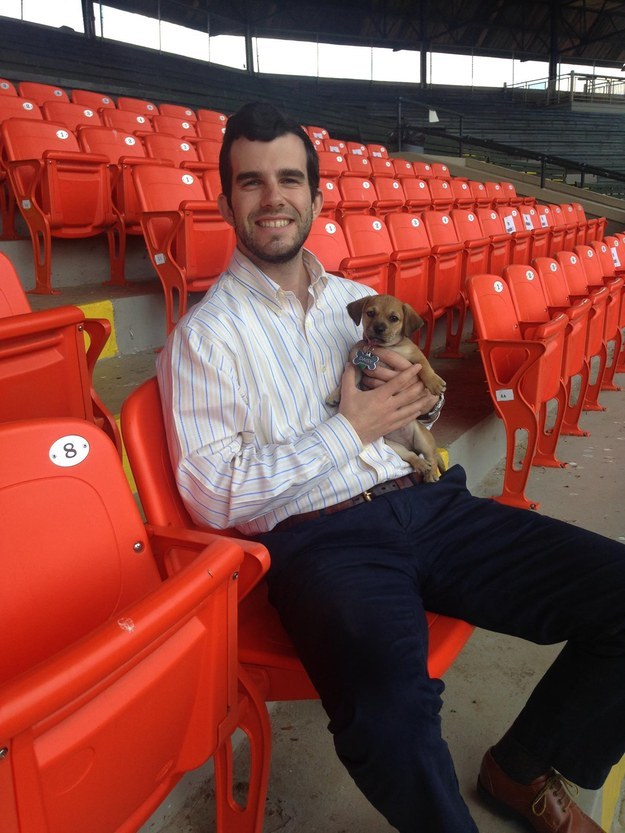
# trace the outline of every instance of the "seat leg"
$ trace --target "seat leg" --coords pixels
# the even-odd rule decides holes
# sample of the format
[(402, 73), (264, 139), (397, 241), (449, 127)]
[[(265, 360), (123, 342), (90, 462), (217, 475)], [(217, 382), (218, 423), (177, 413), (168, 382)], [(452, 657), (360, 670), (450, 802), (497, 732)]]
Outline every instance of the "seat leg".
[[(511, 408), (508, 412), (502, 407), (498, 410), (504, 421), (506, 437), (506, 454), (502, 494), (494, 497), (497, 501), (514, 507), (529, 509), (539, 509), (539, 503), (526, 497), (525, 492), (537, 446), (539, 429), (539, 422), (538, 417), (531, 407), (517, 399), (514, 405), (514, 414)], [(519, 433), (524, 431), (527, 435), (527, 443), (525, 449), (519, 439)]]
[(588, 386), (589, 376), (589, 365), (585, 360), (579, 375), (580, 381), (578, 395), (575, 404), (571, 404), (573, 376), (569, 380), (567, 388), (567, 399), (561, 431), (562, 434), (573, 436), (590, 436), (589, 432), (580, 428), (579, 424)]
[(241, 805), (234, 796), (233, 760), (231, 739), (229, 737), (221, 746), (215, 756), (215, 781), (217, 812), (217, 833), (262, 833), (271, 755), (271, 726), (264, 698), (244, 669), (239, 667), (239, 710), (238, 727), (244, 731), (248, 738), (250, 753), (250, 772), (245, 806)]
[(51, 233), (48, 221), (45, 216), (37, 211), (31, 203), (31, 207), (22, 211), (30, 232), (34, 259), (35, 275), (35, 288), (28, 292), (32, 294), (58, 294), (61, 291), (51, 288)]
[(623, 345), (623, 338), (620, 328), (617, 328), (614, 338), (610, 340), (614, 343), (614, 350), (611, 362), (606, 368), (601, 386), (601, 390), (614, 391), (619, 391), (623, 389), (614, 383), (614, 377), (617, 370), (619, 358)]
[(546, 429), (547, 417), (547, 403), (541, 404), (538, 421), (538, 434), (536, 450), (532, 461), (532, 465), (559, 468), (564, 468), (568, 464), (558, 460), (556, 456), (556, 447), (560, 437), (567, 399), (567, 391), (561, 379), (559, 389), (555, 399), (557, 406), (557, 411), (553, 427), (550, 429)]
[(599, 404), (598, 399), (605, 372), (607, 360), (607, 348), (605, 342), (603, 342), (599, 352), (596, 357), (598, 361), (596, 377), (594, 382), (589, 382), (583, 407), (584, 410), (591, 411), (606, 411), (605, 407)]
[(122, 220), (119, 217), (118, 220), (114, 225), (107, 229), (107, 238), (109, 253), (110, 275), (110, 280), (104, 283), (106, 285), (121, 286), (127, 286), (128, 282), (125, 277), (126, 232), (125, 226)]
[(439, 358), (466, 358), (465, 354), (461, 353), (460, 348), (466, 314), (466, 304), (464, 298), (461, 298), (460, 302), (453, 307), (448, 308), (446, 312), (446, 343), (444, 351), (439, 354)]

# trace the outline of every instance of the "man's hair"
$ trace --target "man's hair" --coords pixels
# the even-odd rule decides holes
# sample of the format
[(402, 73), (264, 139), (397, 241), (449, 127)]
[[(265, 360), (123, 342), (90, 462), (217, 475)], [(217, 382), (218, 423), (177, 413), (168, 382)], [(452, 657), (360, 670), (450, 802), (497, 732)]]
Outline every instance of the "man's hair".
[(312, 202), (315, 198), (319, 187), (319, 163), (316, 150), (310, 139), (302, 127), (295, 121), (282, 113), (271, 104), (262, 102), (252, 102), (244, 105), (228, 119), (219, 160), (219, 166), (222, 190), (229, 204), (231, 203), (232, 179), (231, 147), (234, 141), (240, 138), (245, 138), (251, 141), (261, 141), (268, 142), (290, 133), (300, 138), (305, 147), (307, 172)]

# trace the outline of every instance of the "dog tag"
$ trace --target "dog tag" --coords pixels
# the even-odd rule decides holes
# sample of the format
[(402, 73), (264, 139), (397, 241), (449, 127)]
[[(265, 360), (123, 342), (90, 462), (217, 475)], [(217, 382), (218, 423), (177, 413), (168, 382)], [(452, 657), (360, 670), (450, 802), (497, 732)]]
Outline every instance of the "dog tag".
[(353, 359), (353, 363), (362, 370), (375, 370), (376, 367), (379, 361), (379, 357), (369, 352), (364, 352), (360, 348)]

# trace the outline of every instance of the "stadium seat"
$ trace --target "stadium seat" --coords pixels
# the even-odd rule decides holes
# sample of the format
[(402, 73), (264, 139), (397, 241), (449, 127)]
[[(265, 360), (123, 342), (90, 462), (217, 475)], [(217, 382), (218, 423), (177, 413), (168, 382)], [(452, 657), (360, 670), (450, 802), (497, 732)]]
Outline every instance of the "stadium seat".
[(504, 422), (506, 438), (506, 457), (502, 492), (496, 499), (506, 504), (523, 508), (538, 508), (538, 504), (524, 495), (539, 440), (541, 408), (555, 397), (562, 403), (566, 395), (561, 378), (564, 344), (564, 333), (568, 318), (562, 313), (547, 322), (521, 327), (512, 300), (509, 289), (501, 277), (485, 273), (473, 276), (467, 280), (468, 295), (478, 339), (481, 356), (492, 400), (497, 414)]
[[(610, 360), (606, 365), (606, 369), (602, 384), (602, 389), (615, 391), (622, 390), (614, 381), (617, 364), (623, 345), (623, 338), (621, 330), (622, 322), (622, 310), (624, 283), (624, 278), (616, 275), (613, 269), (606, 273), (611, 268), (608, 262), (604, 268), (601, 250), (602, 244), (594, 240), (593, 243), (575, 246), (574, 251), (583, 264), (587, 279), (589, 292), (607, 287), (609, 291), (609, 296), (606, 308), (605, 332), (605, 339)], [(605, 255), (609, 255), (606, 248)], [(612, 350), (608, 347), (612, 343)]]
[[(149, 522), (156, 525), (195, 528), (180, 498), (172, 472), (156, 379), (152, 378), (141, 385), (123, 403), (121, 418), (123, 436), (142, 506)], [(239, 658), (249, 676), (264, 691), (266, 701), (317, 699), (317, 694), (280, 622), (277, 612), (268, 601), (266, 583), (262, 580), (239, 603)], [(429, 634), (428, 669), (431, 676), (440, 677), (454, 661), (472, 632), (472, 628), (464, 622), (428, 613)], [(245, 580), (248, 564), (255, 566), (255, 554), (261, 545), (242, 539), (234, 530), (226, 530), (221, 534), (237, 536), (246, 556), (241, 567), (239, 583)]]
[(159, 106), (159, 111), (161, 115), (177, 118), (177, 119), (187, 121), (197, 121), (197, 116), (194, 110), (190, 107), (184, 105), (172, 103), (161, 103)]
[(429, 279), (429, 298), (435, 319), (446, 316), (446, 342), (445, 349), (439, 356), (449, 358), (463, 358), (460, 348), (466, 312), (466, 300), (463, 290), (463, 267), (464, 245), (458, 238), (450, 215), (440, 211), (426, 211), (421, 214), (432, 248), (432, 256)]
[(605, 286), (595, 290), (589, 290), (587, 275), (582, 262), (574, 251), (563, 251), (556, 254), (555, 259), (561, 268), (569, 290), (569, 304), (589, 297), (592, 304), (589, 320), (586, 353), (590, 365), (591, 373), (584, 406), (584, 410), (602, 411), (606, 409), (597, 400), (603, 384), (607, 363), (606, 322), (609, 297), (609, 289)]
[(454, 202), (454, 195), (449, 180), (443, 179), (437, 177), (433, 177), (428, 180), (428, 184), (430, 192), (432, 209), (437, 211), (448, 212), (452, 209)]
[[(502, 181), (500, 184), (504, 192), (506, 204), (513, 206), (518, 206), (524, 203), (525, 201), (524, 197), (518, 195), (514, 186), (513, 183), (506, 181)], [(532, 197), (530, 202), (534, 202)]]
[(562, 229), (562, 246), (561, 250), (567, 251), (571, 251), (577, 243), (579, 226), (576, 216), (569, 216), (569, 212), (564, 212), (562, 206), (557, 204), (551, 204), (552, 214), (554, 220), (554, 224)]
[(511, 246), (510, 253), (511, 263), (518, 264), (525, 264), (530, 262), (531, 258), (532, 232), (525, 228), (519, 209), (512, 206), (501, 205), (494, 210), (501, 216), (503, 222), (505, 231), (510, 235), (511, 241)]
[(377, 195), (377, 199), (373, 201), (372, 206), (374, 211), (377, 216), (383, 219), (390, 213), (403, 210), (405, 203), (405, 196), (400, 180), (386, 176), (379, 176), (375, 175), (371, 177)]
[(222, 112), (204, 108), (198, 108), (196, 110), (197, 120), (206, 123), (220, 124), (218, 125), (225, 128), (228, 116)]
[(453, 196), (453, 207), (459, 209), (474, 209), (474, 198), (470, 188), (469, 182), (466, 180), (455, 178), (450, 180), (450, 184)]
[(326, 128), (319, 126), (313, 125), (309, 125), (304, 128), (310, 139), (313, 140), (317, 139), (323, 141), (329, 137), (329, 132)]
[(549, 231), (549, 256), (554, 257), (557, 252), (563, 250), (566, 230), (563, 225), (557, 225), (552, 206), (537, 203), (535, 207), (538, 214), (539, 223), (543, 226), (548, 227)]
[[(202, 172), (212, 167), (208, 163), (201, 161), (197, 152), (196, 146), (186, 139), (163, 133), (154, 133), (144, 137), (143, 142), (147, 155), (152, 159), (163, 160), (177, 167), (184, 168), (197, 172)], [(217, 144), (205, 140), (204, 144)]]
[(197, 137), (199, 138), (222, 142), (225, 131), (225, 122), (212, 122), (200, 119), (195, 124)]
[(567, 227), (575, 225), (576, 229), (572, 244), (568, 241), (567, 246), (569, 251), (577, 245), (584, 244), (586, 241), (588, 226), (585, 216), (581, 219), (575, 206), (571, 203), (560, 204)]
[(14, 84), (9, 80), (4, 78), (0, 78), (0, 95), (9, 96), (17, 96), (17, 91)]
[(191, 138), (195, 139), (197, 136), (196, 126), (196, 121), (178, 118), (173, 116), (159, 114), (152, 116), (151, 122), (155, 132), (173, 136), (180, 138)]
[(124, 96), (119, 96), (117, 99), (117, 107), (119, 110), (146, 115), (150, 117), (159, 113), (159, 108), (153, 102), (139, 98)]
[(486, 192), (490, 199), (491, 206), (496, 209), (499, 205), (508, 205), (509, 203), (507, 194), (499, 182), (489, 181), (485, 181), (484, 185)]
[(388, 159), (388, 151), (386, 147), (382, 145), (376, 144), (368, 144), (367, 146), (368, 154), (370, 158), (377, 158)]
[(132, 173), (141, 209), (141, 223), (148, 252), (163, 287), (165, 298), (166, 328), (169, 333), (176, 322), (186, 311), (189, 292), (207, 290), (227, 266), (234, 247), (234, 231), (217, 210), (216, 202), (208, 200), (200, 178), (181, 169), (155, 165), (138, 165), (133, 168)]
[(367, 178), (348, 175), (341, 175), (338, 180), (338, 184), (340, 199), (337, 205), (337, 217), (341, 218), (350, 213), (371, 214), (374, 201), (377, 199), (377, 194), (371, 180)]
[[(385, 294), (387, 290), (389, 262), (389, 253), (381, 248), (372, 253), (368, 251), (364, 254), (353, 256), (348, 245), (342, 226), (335, 221), (319, 215), (313, 222), (305, 246), (309, 250), (318, 258), (328, 272), (362, 283), (373, 288), (378, 294)], [(381, 226), (383, 222), (370, 215), (358, 215), (363, 223), (369, 225), (369, 230), (374, 222)], [(356, 238), (358, 225), (353, 225), (352, 241)]]
[(402, 212), (390, 214), (387, 218), (386, 223), (392, 246), (388, 285), (388, 292), (412, 306), (424, 320), (425, 326), (415, 334), (425, 355), (430, 354), (434, 323), (434, 313), (429, 298), (429, 278), (432, 248), (424, 225), (418, 214)]
[(341, 153), (331, 151), (323, 150), (318, 152), (318, 156), (320, 175), (323, 177), (336, 180), (344, 173), (348, 170), (345, 156)]
[[(5, 633), (17, 636), (5, 641), (0, 659), (0, 731), (5, 749), (0, 807), (3, 833), (88, 830), (92, 833), (139, 830), (182, 776), (214, 757), (218, 832), (257, 832), (262, 826), (270, 757), (271, 731), (264, 702), (237, 660), (237, 574), (245, 555), (237, 542), (210, 534), (144, 525), (115, 449), (93, 425), (81, 420), (58, 418), (0, 424), (0, 514), (3, 519), (2, 571), (11, 592), (4, 594), (0, 623)], [(251, 763), (245, 808), (233, 800), (231, 736), (239, 726), (248, 736)], [(156, 562), (172, 554), (189, 559), (189, 566), (172, 577), (161, 577)]]
[(198, 157), (200, 160), (208, 165), (210, 169), (218, 169), (219, 165), (219, 157), (222, 144), (223, 143), (209, 140), (196, 140), (194, 144)]
[(19, 96), (23, 98), (34, 102), (40, 106), (47, 100), (53, 100), (70, 102), (69, 96), (65, 90), (54, 85), (40, 82), (20, 81), (17, 87)]
[(413, 161), (412, 166), (416, 176), (428, 179), (435, 176), (435, 174), (431, 164), (423, 161)]
[(405, 207), (408, 212), (413, 213), (417, 213), (424, 210), (430, 210), (432, 207), (432, 199), (427, 179), (412, 177), (401, 177), (399, 180), (402, 186), (404, 193)]
[(63, 101), (50, 100), (43, 103), (41, 108), (43, 115), (46, 120), (62, 124), (70, 131), (75, 132), (79, 127), (86, 126), (97, 126), (102, 124), (101, 118), (96, 110), (82, 105)]
[(319, 185), (319, 189), (323, 195), (323, 204), (320, 215), (329, 219), (336, 220), (336, 212), (340, 196), (337, 183), (334, 179), (324, 177), (320, 177)]
[[(2, 221), (2, 239), (14, 239), (18, 237), (15, 226), (15, 196), (9, 183), (4, 164), (5, 155), (0, 145), (0, 214)], [(28, 118), (42, 121), (43, 117), (40, 107), (33, 101), (28, 101), (16, 96), (5, 95), (0, 97), (0, 124), (7, 118)]]
[(413, 178), (417, 176), (413, 163), (407, 160), (398, 158), (393, 158), (392, 160), (397, 177), (401, 178), (408, 177)]
[[(547, 322), (555, 315), (562, 313), (566, 314), (568, 321), (565, 333), (562, 378), (566, 388), (566, 400), (560, 428), (561, 435), (588, 436), (588, 432), (580, 428), (579, 424), (589, 379), (589, 366), (586, 356), (586, 341), (590, 300), (565, 308), (551, 306), (539, 273), (533, 266), (516, 264), (506, 267), (503, 272), (504, 279), (508, 285), (519, 321), (530, 322)], [(555, 457), (555, 448), (548, 439), (546, 444), (546, 404), (541, 412), (541, 429), (539, 433), (538, 454), (534, 459), (534, 464), (550, 466), (559, 465)]]
[(64, 416), (80, 418), (94, 422), (109, 436), (121, 456), (122, 450), (119, 432), (114, 418), (95, 391), (93, 384), (94, 367), (111, 333), (111, 325), (107, 319), (87, 318), (77, 306), (66, 306), (33, 312), (13, 265), (5, 254), (0, 253), (0, 422), (37, 417)]
[(46, 121), (11, 119), (3, 123), (1, 129), (8, 176), (19, 208), (28, 226), (33, 248), (36, 281), (34, 293), (51, 294), (51, 238), (84, 238), (106, 233), (108, 241), (111, 281), (118, 284), (124, 282), (123, 265), (119, 258), (118, 241), (123, 232), (122, 224), (113, 208), (107, 157), (82, 152), (75, 135), (60, 125)]
[(462, 270), (464, 281), (471, 275), (488, 271), (491, 252), (491, 245), (490, 238), (484, 235), (477, 216), (474, 210), (462, 209), (453, 209), (450, 213), (457, 237), (464, 244), (463, 263)]
[(347, 167), (347, 171), (343, 175), (351, 175), (361, 177), (371, 177), (373, 172), (371, 163), (368, 156), (351, 153), (348, 152), (345, 157)]
[(101, 111), (101, 117), (103, 125), (120, 130), (126, 133), (132, 133), (140, 137), (148, 133), (153, 132), (153, 127), (150, 119), (147, 115), (126, 110), (121, 110), (108, 108)]
[(492, 202), (489, 194), (486, 189), (485, 183), (472, 180), (468, 181), (469, 188), (472, 194), (474, 202), (474, 207), (476, 210), (480, 208), (492, 208)]
[(533, 206), (523, 204), (517, 208), (521, 215), (525, 229), (531, 233), (530, 256), (530, 260), (539, 257), (549, 256), (551, 251), (551, 229), (541, 221), (540, 216), (536, 208)]
[(434, 176), (438, 178), (447, 179), (451, 179), (451, 174), (447, 165), (443, 163), (437, 162), (432, 162), (431, 165), (432, 171)]
[(369, 157), (368, 147), (360, 142), (348, 141), (346, 143), (348, 156), (350, 155), (354, 155), (362, 157)]
[(395, 178), (396, 176), (395, 167), (392, 160), (388, 157), (368, 156), (371, 167), (372, 176), (385, 176)]
[(345, 155), (347, 151), (347, 147), (346, 143), (342, 140), (329, 137), (323, 140), (323, 145), (322, 150), (329, 151), (338, 154)]
[(489, 238), (490, 244), (488, 273), (501, 275), (504, 267), (511, 263), (511, 251), (512, 239), (505, 229), (503, 221), (498, 212), (491, 208), (479, 207), (475, 211), (484, 236)]
[(71, 91), (71, 102), (77, 104), (90, 108), (98, 112), (102, 109), (116, 109), (116, 104), (112, 96), (106, 93), (77, 89)]

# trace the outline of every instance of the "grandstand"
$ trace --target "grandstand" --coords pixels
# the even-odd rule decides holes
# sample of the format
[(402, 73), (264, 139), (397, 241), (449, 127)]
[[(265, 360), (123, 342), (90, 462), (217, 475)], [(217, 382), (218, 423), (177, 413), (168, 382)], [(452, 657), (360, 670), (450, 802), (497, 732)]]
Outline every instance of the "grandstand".
[[(290, 76), (268, 77), (99, 38), (85, 17), (85, 34), (1, 17), (0, 36), (0, 209), (0, 362), (9, 368), (0, 379), (0, 423), (43, 416), (87, 420), (110, 435), (129, 481), (149, 522), (160, 526), (192, 523), (179, 506), (151, 508), (145, 482), (169, 477), (165, 457), (145, 472), (138, 460), (159, 437), (144, 440), (118, 428), (123, 405), (136, 421), (155, 404), (147, 387), (143, 403), (128, 397), (154, 375), (155, 356), (176, 322), (224, 270), (235, 242), (215, 206), (220, 187), (215, 165), (225, 117), (255, 97), (271, 101), (299, 119), (318, 149), (326, 207), (307, 243), (329, 270), (411, 302), (426, 322), (419, 339), (451, 391), (435, 435), (448, 457), (468, 468), (471, 488), (513, 505), (568, 515), (552, 496), (575, 483), (560, 461), (579, 458), (587, 431), (609, 444), (617, 422), (623, 423), (622, 375), (625, 371), (625, 101), (594, 101), (584, 109), (554, 99), (551, 91), (365, 82)], [(223, 833), (261, 830), (269, 753), (266, 702), (283, 701), (272, 709), (275, 754), (265, 830), (313, 831), (315, 809), (304, 792), (316, 791), (312, 776), (289, 797), (288, 766), (290, 723), (300, 720), (299, 739), (322, 721), (314, 690), (258, 591), (264, 556), (253, 542), (222, 544), (222, 568), (243, 576), (239, 590), (239, 647), (225, 639), (219, 650), (231, 658), (212, 672), (224, 675), (230, 708), (215, 718), (214, 741), (180, 754), (189, 764), (164, 767), (157, 791), (139, 785), (145, 804), (128, 811), (129, 827), (102, 826), (99, 830), (195, 831), (219, 809)], [(477, 634), (456, 663), (469, 631), (443, 616), (431, 621), (432, 672), (455, 679), (462, 695), (471, 700), (470, 663), (487, 668), (482, 651), (513, 651)], [(623, 766), (617, 766), (604, 792), (582, 797), (589, 813), (617, 833)], [(249, 782), (247, 813), (229, 798), (230, 737), (237, 727), (248, 734), (252, 771), (235, 755), (235, 777)], [(151, 528), (148, 544), (163, 575), (196, 556), (200, 542), (161, 542)], [(349, 832), (388, 828), (348, 791)], [(28, 833), (19, 816), (37, 777), (27, 771), (23, 796), (0, 805), (13, 833)], [(471, 766), (451, 700), (450, 723), (463, 773)], [(602, 525), (591, 515), (583, 523), (622, 540), (620, 522), (606, 515)], [(237, 625), (232, 591), (220, 614), (232, 633)], [(320, 825), (334, 801), (337, 818), (345, 811), (326, 785)], [(593, 55), (591, 42), (585, 57), (613, 67), (625, 54)], [(337, 18), (334, 37), (348, 43), (372, 37), (370, 32), (345, 35)], [(136, 584), (152, 594), (158, 583), (153, 565)], [(204, 758), (214, 759), (218, 786), (205, 801), (213, 764), (196, 770)], [(519, 654), (519, 675), (545, 660)], [(192, 3), (179, 2), (167, 14), (192, 17)], [(492, 832), (508, 829), (493, 815), (479, 818)], [(313, 776), (328, 764), (314, 737), (307, 740), (320, 757)], [(489, 738), (487, 713), (472, 718)], [(488, 17), (472, 9), (472, 21), (488, 29)], [(159, 679), (140, 692), (148, 705)], [(145, 12), (150, 3), (113, 3)], [(507, 40), (497, 45), (493, 55), (511, 51)], [(82, 833), (82, 829), (49, 826), (60, 833)], [(493, 709), (493, 691), (478, 694)], [(131, 450), (132, 470), (122, 446), (123, 437)], [(550, 271), (563, 279), (558, 286), (547, 281)], [(109, 738), (122, 743), (124, 731), (114, 730)], [(79, 810), (95, 798), (78, 796)], [(507, 345), (503, 364), (496, 352)]]

